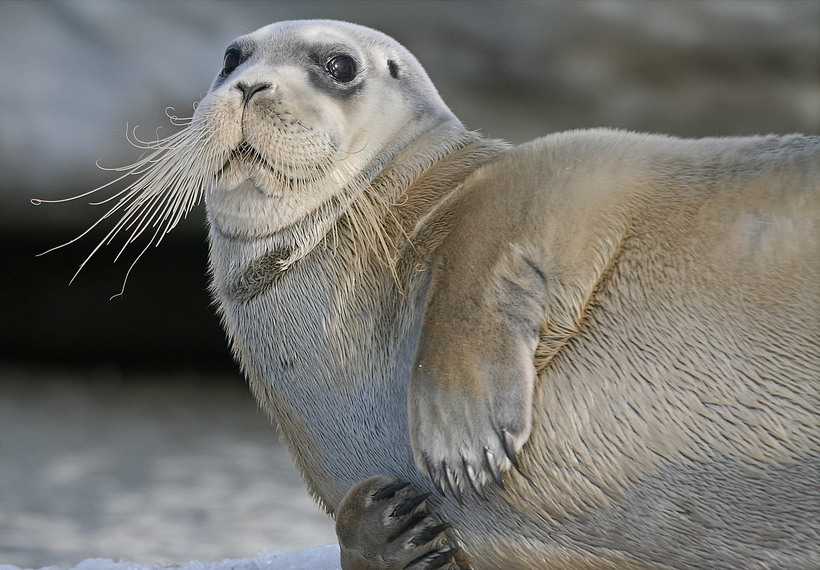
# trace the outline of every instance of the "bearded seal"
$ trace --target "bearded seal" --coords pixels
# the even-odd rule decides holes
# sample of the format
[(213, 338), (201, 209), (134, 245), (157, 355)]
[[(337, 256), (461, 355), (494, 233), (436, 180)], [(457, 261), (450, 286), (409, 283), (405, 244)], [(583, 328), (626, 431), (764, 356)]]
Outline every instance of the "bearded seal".
[(820, 320), (820, 138), (799, 135), (695, 140), (603, 130), (557, 133), (517, 147), (466, 130), (442, 100), (421, 66), (403, 46), (377, 31), (338, 21), (299, 21), (273, 24), (235, 40), (226, 50), (221, 71), (182, 133), (148, 146), (154, 151), (131, 169), (139, 177), (122, 199), (123, 219), (112, 231), (156, 227), (155, 242), (204, 196), (207, 203), (213, 292), (232, 348), (258, 401), (276, 421), (311, 494), (336, 518), (343, 568), (600, 568), (805, 567), (820, 564), (820, 448)]

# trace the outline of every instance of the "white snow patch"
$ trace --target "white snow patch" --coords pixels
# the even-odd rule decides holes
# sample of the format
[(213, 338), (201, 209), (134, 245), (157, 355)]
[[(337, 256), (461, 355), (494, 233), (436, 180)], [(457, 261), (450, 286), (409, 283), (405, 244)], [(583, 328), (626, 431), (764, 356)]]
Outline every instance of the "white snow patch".
[[(70, 569), (57, 566), (46, 567), (41, 570), (206, 570), (340, 570), (339, 547), (336, 543), (297, 551), (286, 552), (275, 550), (264, 550), (259, 552), (256, 558), (242, 559), (227, 559), (216, 562), (193, 561), (186, 565), (169, 565), (157, 563), (146, 565), (125, 561), (118, 561), (102, 558), (93, 558), (85, 560)], [(22, 570), (16, 566), (0, 564), (0, 570)]]

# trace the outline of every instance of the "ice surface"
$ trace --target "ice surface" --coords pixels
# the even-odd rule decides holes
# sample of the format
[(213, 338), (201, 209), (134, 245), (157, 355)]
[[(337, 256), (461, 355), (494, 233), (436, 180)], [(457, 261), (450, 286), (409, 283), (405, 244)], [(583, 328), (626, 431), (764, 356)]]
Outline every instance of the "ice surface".
[[(333, 570), (340, 569), (338, 545), (333, 544), (297, 551), (288, 552), (269, 550), (260, 551), (255, 559), (227, 559), (215, 562), (209, 562), (193, 561), (186, 565), (169, 565), (159, 564), (145, 565), (124, 561), (118, 561), (102, 558), (93, 558), (85, 560), (70, 569), (54, 566), (46, 567), (41, 570), (161, 570), (165, 569), (182, 570)], [(22, 570), (15, 566), (0, 564), (0, 570)]]

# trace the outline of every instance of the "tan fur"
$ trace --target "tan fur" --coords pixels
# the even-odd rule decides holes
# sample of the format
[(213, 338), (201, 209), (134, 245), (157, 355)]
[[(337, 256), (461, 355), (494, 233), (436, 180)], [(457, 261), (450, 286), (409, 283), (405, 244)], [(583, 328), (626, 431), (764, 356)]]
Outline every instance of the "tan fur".
[[(379, 32), (337, 22), (279, 23), (239, 39), (245, 60), (219, 77), (194, 116), (191, 133), (170, 144), (169, 156), (133, 166), (140, 178), (126, 200), (128, 221), (153, 202), (177, 204), (164, 188), (144, 197), (136, 190), (182, 176), (173, 190), (184, 199), (176, 211), (161, 211), (171, 225), (205, 189), (209, 212), (212, 288), (233, 349), (257, 398), (276, 420), (312, 495), (336, 518), (345, 568), (414, 568), (430, 563), (478, 568), (802, 568), (820, 565), (820, 485), (820, 139), (801, 136), (690, 140), (603, 130), (558, 133), (515, 148), (468, 132), (450, 112), (412, 54)], [(340, 53), (357, 57), (361, 72), (349, 83), (330, 78), (323, 59)], [(260, 86), (253, 98), (244, 96), (249, 84)]]
[[(753, 468), (757, 465), (786, 463), (817, 450), (820, 364), (817, 345), (820, 272), (818, 260), (820, 196), (816, 179), (808, 187), (803, 179), (818, 170), (810, 154), (789, 173), (788, 159), (769, 165), (741, 159), (734, 165), (735, 175), (710, 172), (699, 184), (692, 170), (683, 184), (674, 179), (693, 160), (713, 161), (706, 153), (727, 145), (755, 148), (754, 141), (697, 143), (608, 132), (565, 134), (543, 141), (542, 152), (552, 154), (552, 169), (560, 171), (564, 159), (582, 159), (586, 167), (575, 178), (550, 187), (551, 203), (536, 210), (561, 213), (547, 216), (548, 275), (559, 284), (552, 293), (558, 318), (548, 312), (539, 349), (547, 355), (533, 407), (542, 411), (522, 460), (524, 474), (547, 468), (550, 477), (533, 476), (522, 488), (521, 507), (543, 496), (566, 498), (553, 508), (554, 517), (608, 504), (630, 480), (638, 479), (661, 460), (686, 462), (720, 454)], [(524, 177), (532, 161), (527, 157), (495, 165), (496, 185), (508, 176)], [(547, 348), (557, 338), (576, 339), (563, 359), (552, 361)], [(784, 349), (805, 359), (802, 370), (776, 359)], [(665, 160), (654, 179), (641, 170), (641, 162)], [(752, 237), (759, 229), (748, 220), (756, 216), (767, 219), (764, 238)], [(651, 361), (641, 362), (641, 347), (651, 347)], [(535, 228), (517, 228), (523, 235), (539, 235)], [(559, 157), (553, 149), (563, 147), (572, 155)], [(590, 277), (577, 272), (589, 261)], [(609, 158), (602, 152), (619, 145)], [(480, 353), (488, 348), (462, 347)], [(550, 322), (572, 323), (553, 328)], [(786, 321), (790, 330), (777, 329)]]

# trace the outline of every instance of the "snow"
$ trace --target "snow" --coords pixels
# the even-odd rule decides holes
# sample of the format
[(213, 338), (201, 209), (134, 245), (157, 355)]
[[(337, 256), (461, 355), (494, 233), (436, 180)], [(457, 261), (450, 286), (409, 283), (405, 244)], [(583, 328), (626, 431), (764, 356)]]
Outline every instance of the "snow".
[[(257, 558), (241, 559), (227, 559), (215, 562), (192, 561), (185, 566), (158, 564), (145, 565), (126, 561), (118, 561), (102, 558), (91, 558), (83, 561), (70, 569), (57, 566), (46, 567), (41, 570), (161, 570), (165, 569), (182, 570), (333, 570), (340, 569), (338, 545), (332, 544), (298, 551), (285, 552), (277, 550), (264, 550), (258, 553)], [(0, 564), (0, 570), (22, 570), (16, 566)]]

